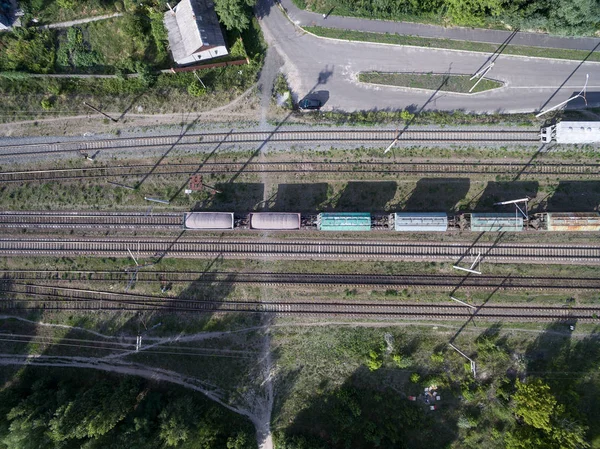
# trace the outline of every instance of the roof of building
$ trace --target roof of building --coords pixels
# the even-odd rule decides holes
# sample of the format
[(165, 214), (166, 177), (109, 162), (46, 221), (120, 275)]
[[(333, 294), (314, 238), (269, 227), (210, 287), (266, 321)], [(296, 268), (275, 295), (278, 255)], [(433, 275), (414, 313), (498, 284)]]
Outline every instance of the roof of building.
[(369, 231), (371, 228), (371, 215), (368, 213), (321, 213), (318, 215), (317, 224), (319, 230), (330, 231)]
[(175, 14), (170, 11), (165, 12), (165, 26), (168, 32), (168, 38), (171, 51), (175, 60), (180, 60), (200, 51), (213, 47), (226, 45), (215, 10), (210, 0), (183, 0), (174, 8)]
[(553, 231), (600, 231), (600, 213), (596, 212), (553, 212), (547, 214), (547, 229)]
[(300, 229), (301, 218), (299, 213), (287, 213), (265, 212), (260, 213), (250, 213), (250, 228), (260, 230), (295, 230)]
[(0, 30), (7, 30), (10, 26), (9, 20), (5, 15), (0, 12)]
[(482, 232), (518, 232), (523, 230), (523, 217), (512, 213), (471, 213), (471, 231)]
[(443, 232), (447, 231), (448, 225), (448, 218), (446, 214), (442, 212), (426, 213), (419, 213), (406, 212), (402, 213), (394, 213), (394, 227), (396, 231), (429, 232), (435, 231)]
[(580, 144), (589, 143), (600, 143), (600, 122), (561, 122), (556, 125), (556, 142), (559, 143), (573, 144), (582, 143)]
[(217, 230), (226, 229), (233, 229), (234, 223), (234, 214), (227, 212), (195, 212), (191, 213), (185, 213), (184, 226), (187, 229), (194, 229), (209, 230), (213, 229)]

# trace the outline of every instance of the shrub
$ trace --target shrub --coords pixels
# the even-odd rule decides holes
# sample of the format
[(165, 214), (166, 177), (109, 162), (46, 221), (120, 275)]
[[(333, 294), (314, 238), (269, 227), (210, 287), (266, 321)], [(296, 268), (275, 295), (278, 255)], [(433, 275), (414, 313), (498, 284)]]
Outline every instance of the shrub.
[(430, 358), (433, 363), (440, 364), (444, 362), (444, 357), (442, 352), (441, 351), (436, 353), (431, 354)]
[(41, 105), (44, 110), (51, 110), (54, 106), (54, 102), (52, 98), (45, 98), (41, 100)]
[(405, 357), (399, 354), (395, 354), (392, 358), (394, 362), (398, 368), (403, 369), (407, 368), (413, 365), (413, 360), (409, 357)]
[(205, 95), (206, 91), (205, 87), (201, 85), (199, 81), (195, 81), (188, 85), (187, 91), (190, 95), (194, 97), (200, 97), (204, 95)]
[(3, 48), (0, 52), (0, 70), (21, 70), (36, 73), (48, 73), (53, 71), (56, 54), (54, 40), (54, 33), (49, 30), (40, 31), (23, 28), (17, 28), (14, 32), (6, 36), (2, 41)]
[(417, 373), (412, 373), (410, 377), (410, 381), (413, 383), (417, 384), (420, 382), (421, 376)]
[(415, 115), (416, 114), (410, 113), (410, 112), (406, 110), (402, 110), (400, 113), (400, 117), (403, 121), (408, 122), (412, 121), (414, 119)]
[(157, 79), (157, 75), (148, 64), (144, 63), (145, 62), (138, 61), (136, 65), (136, 71), (138, 74), (141, 81), (145, 86), (149, 87), (155, 84)]
[(60, 8), (65, 9), (73, 9), (75, 6), (75, 0), (56, 0), (56, 3)]
[(66, 41), (59, 47), (57, 54), (57, 64), (62, 67), (83, 68), (93, 67), (102, 63), (104, 58), (97, 52), (88, 48), (88, 44), (84, 41), (82, 29), (75, 27), (68, 28)]
[(383, 361), (380, 356), (376, 351), (372, 350), (369, 353), (369, 357), (367, 360), (366, 365), (371, 372), (378, 370), (383, 365)]

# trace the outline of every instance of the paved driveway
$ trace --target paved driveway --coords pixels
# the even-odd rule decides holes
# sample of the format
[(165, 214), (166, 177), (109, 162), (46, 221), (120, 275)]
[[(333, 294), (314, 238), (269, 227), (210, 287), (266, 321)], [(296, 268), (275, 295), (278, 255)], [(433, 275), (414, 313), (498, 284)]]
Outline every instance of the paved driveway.
[[(296, 100), (314, 92), (326, 99), (324, 110), (340, 109), (345, 111), (364, 110), (381, 110), (410, 108), (418, 110), (422, 108), (450, 110), (459, 109), (471, 112), (529, 112), (552, 106), (580, 91), (588, 72), (590, 76), (588, 100), (589, 105), (600, 106), (600, 63), (554, 60), (500, 55), (487, 77), (504, 82), (503, 88), (482, 93), (469, 95), (367, 85), (357, 81), (357, 74), (362, 71), (388, 71), (449, 73), (456, 74), (472, 74), (485, 64), (490, 55), (470, 52), (417, 48), (353, 42), (337, 41), (315, 37), (304, 32), (288, 20), (273, 0), (258, 0), (257, 13), (267, 41), (278, 50), (284, 61), (284, 69)], [(579, 99), (572, 102), (572, 106), (583, 106), (583, 100)]]

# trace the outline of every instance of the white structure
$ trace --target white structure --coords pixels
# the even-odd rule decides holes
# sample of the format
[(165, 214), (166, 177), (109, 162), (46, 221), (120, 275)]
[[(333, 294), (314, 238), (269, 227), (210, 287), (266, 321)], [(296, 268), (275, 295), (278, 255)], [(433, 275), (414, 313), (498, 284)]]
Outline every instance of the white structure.
[(165, 13), (164, 23), (168, 33), (168, 40), (174, 61), (179, 65), (185, 65), (199, 61), (227, 55), (228, 51), (213, 4), (208, 0), (182, 0), (174, 9)]
[(587, 144), (600, 143), (600, 122), (562, 122), (562, 121), (557, 124), (546, 128), (542, 128), (541, 135), (542, 142), (550, 142), (553, 140), (560, 144)]

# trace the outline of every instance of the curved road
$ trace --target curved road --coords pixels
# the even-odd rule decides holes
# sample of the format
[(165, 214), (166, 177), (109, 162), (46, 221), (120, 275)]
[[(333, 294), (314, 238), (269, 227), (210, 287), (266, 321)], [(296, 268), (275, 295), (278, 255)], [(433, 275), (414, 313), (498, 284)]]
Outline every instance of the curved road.
[[(600, 62), (570, 61), (500, 55), (487, 77), (504, 82), (506, 86), (491, 91), (470, 95), (382, 86), (375, 86), (358, 83), (357, 76), (360, 71), (425, 72), (460, 74), (472, 74), (485, 65), (490, 55), (482, 53), (341, 41), (319, 38), (306, 33), (291, 22), (273, 0), (258, 0), (256, 11), (267, 42), (276, 49), (284, 61), (283, 69), (296, 99), (309, 95), (325, 100), (324, 110), (395, 110), (399, 109), (462, 110), (469, 112), (529, 112), (547, 108), (560, 103), (581, 90), (587, 73), (590, 77), (587, 100), (589, 106), (600, 106)], [(583, 99), (570, 102), (570, 107), (584, 107)]]

